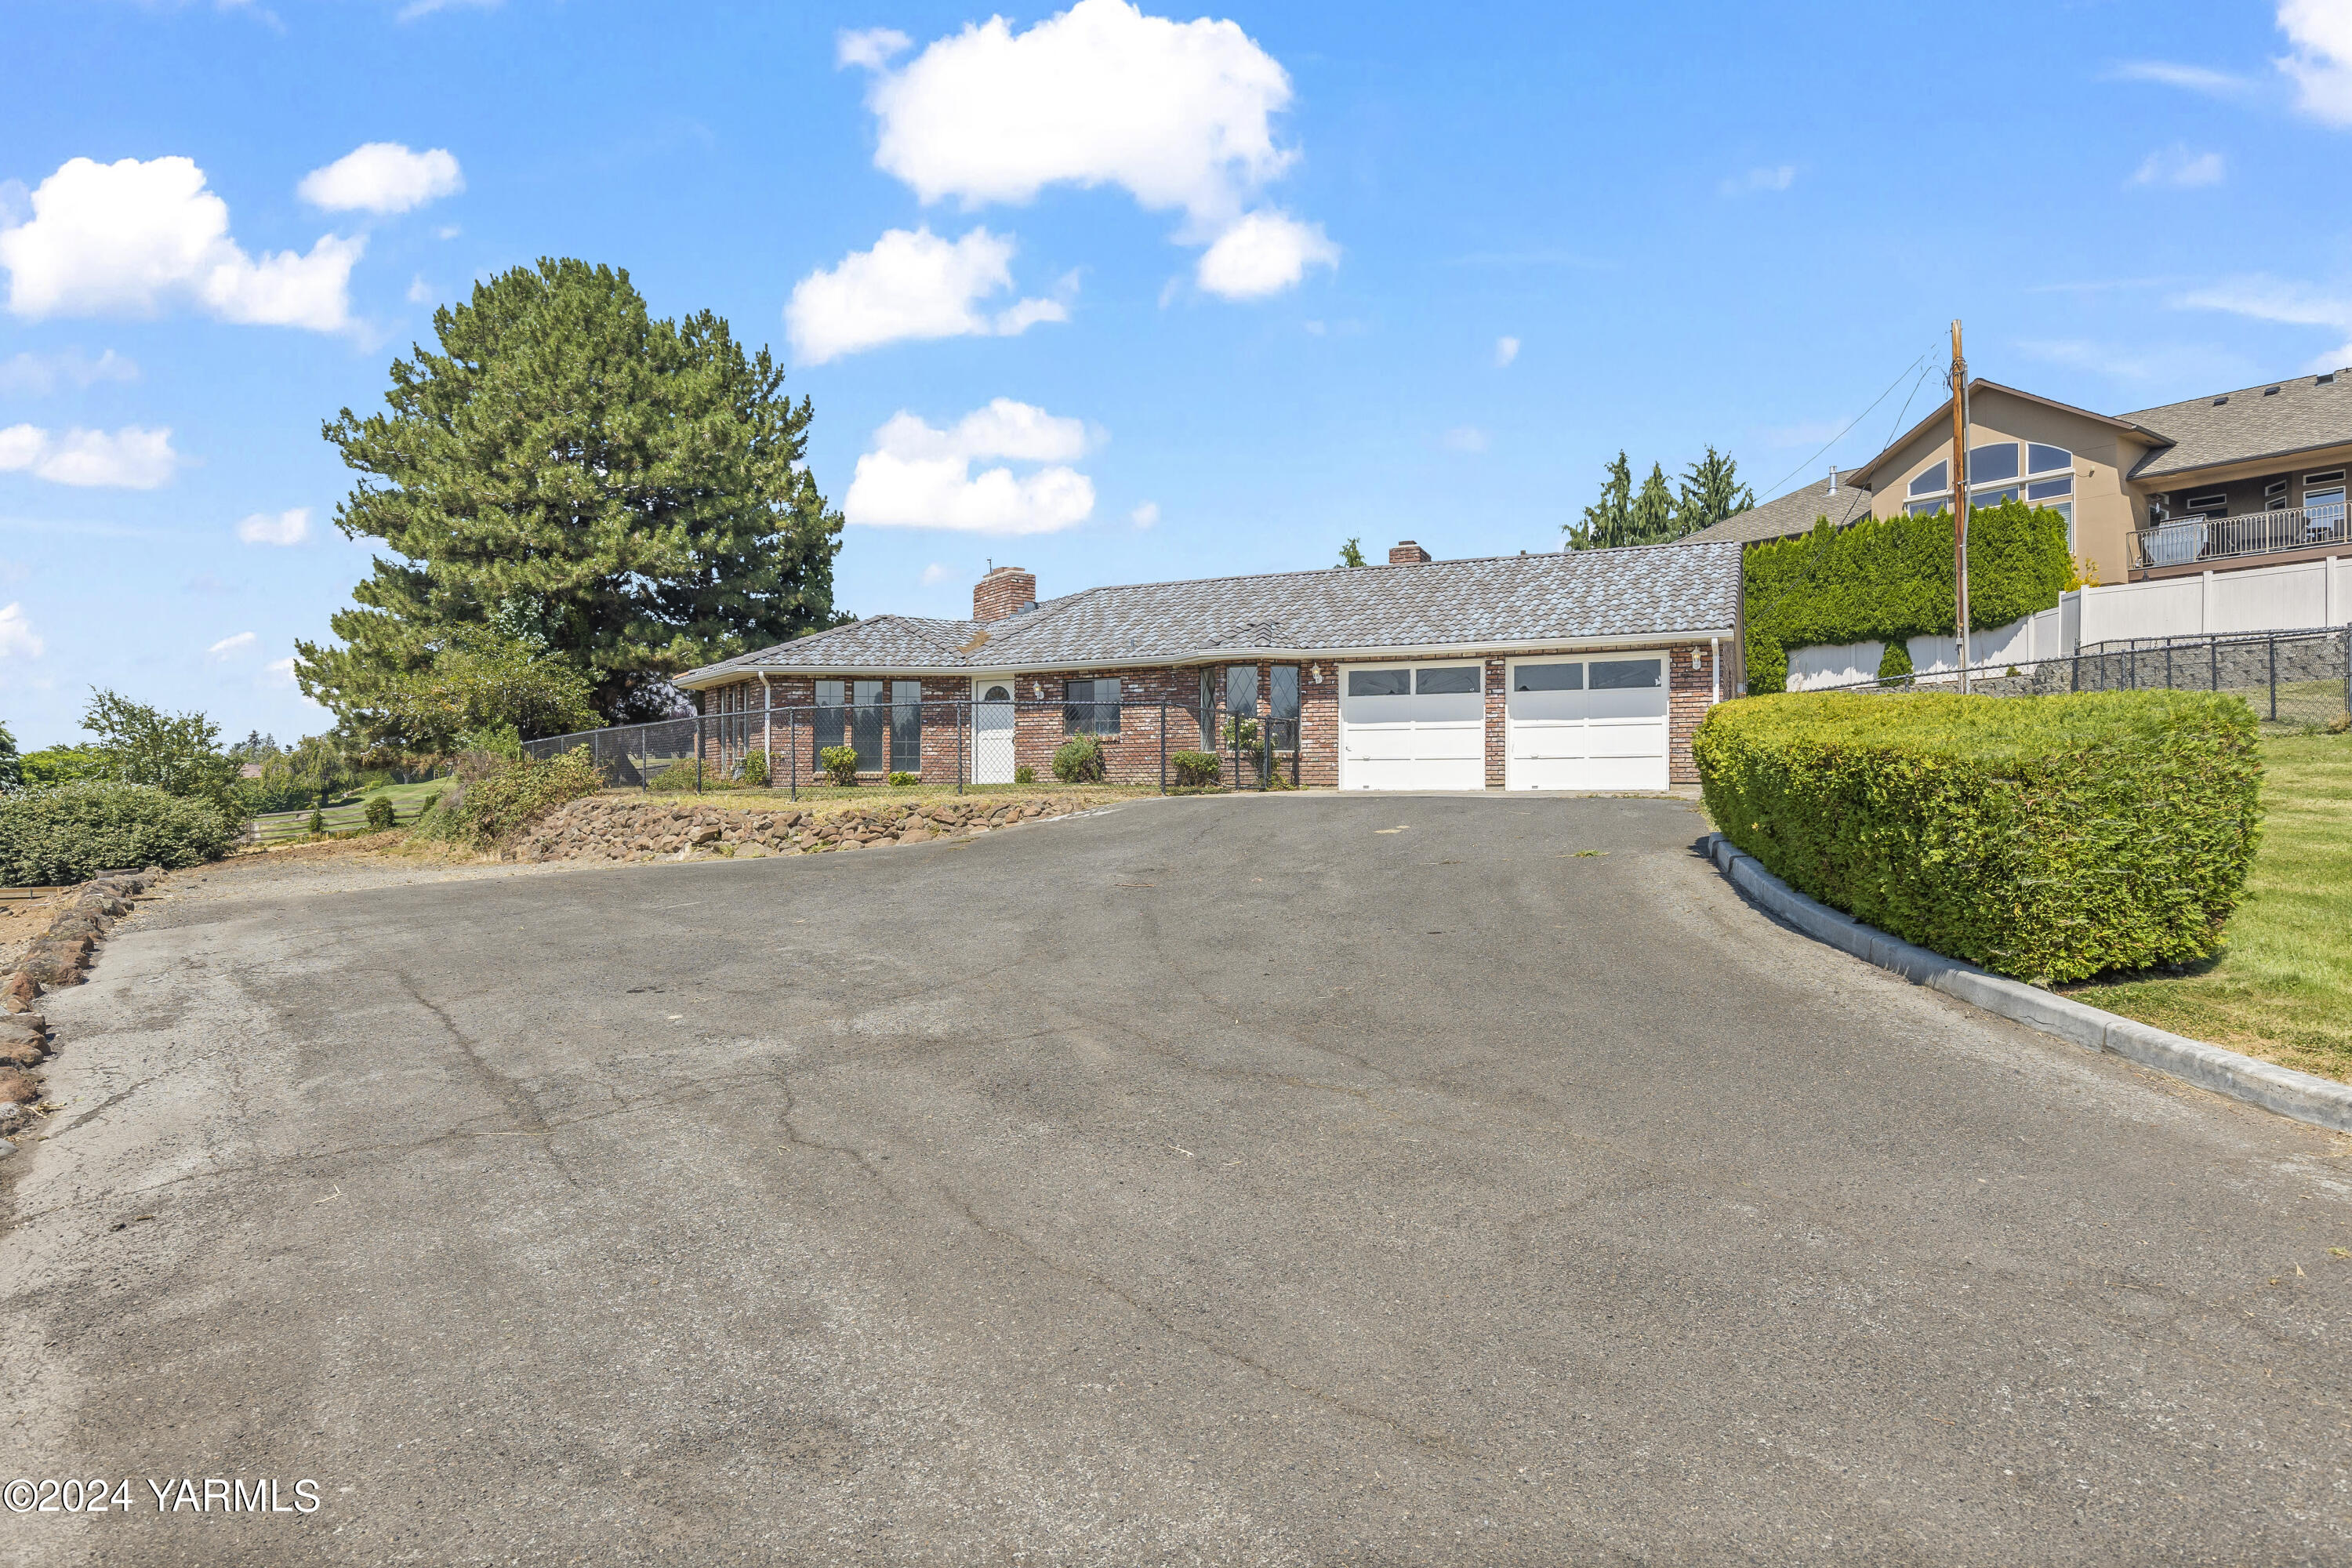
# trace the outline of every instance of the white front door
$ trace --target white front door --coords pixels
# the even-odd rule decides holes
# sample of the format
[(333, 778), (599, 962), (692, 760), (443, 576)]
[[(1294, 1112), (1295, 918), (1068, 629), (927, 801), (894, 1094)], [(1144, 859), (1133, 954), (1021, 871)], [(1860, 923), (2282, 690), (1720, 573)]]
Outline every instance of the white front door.
[(1507, 668), (1507, 788), (1605, 791), (1668, 788), (1668, 689), (1664, 654), (1517, 659)]
[(974, 681), (972, 711), (973, 764), (972, 779), (975, 784), (1010, 784), (1015, 779), (1015, 708), (1008, 681)]
[(1485, 704), (1482, 664), (1472, 662), (1342, 666), (1339, 708), (1340, 788), (1351, 790), (1475, 790), (1485, 785)]

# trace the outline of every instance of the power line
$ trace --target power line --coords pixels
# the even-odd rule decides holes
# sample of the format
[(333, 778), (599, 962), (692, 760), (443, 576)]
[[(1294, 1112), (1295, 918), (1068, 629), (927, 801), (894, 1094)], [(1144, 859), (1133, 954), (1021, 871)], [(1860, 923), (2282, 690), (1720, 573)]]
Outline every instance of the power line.
[[(1874, 401), (1811, 456), (1805, 459), (1780, 480), (1769, 487), (1768, 494), (1779, 492), (1785, 484), (1798, 474), (1808, 471), (1822, 456), (1830, 450), (1885, 401), (1913, 369), (1921, 366), (1930, 355), (1923, 354), (1902, 371)], [(1907, 412), (1908, 398), (1904, 409)], [(1916, 396), (1916, 383), (1912, 391)]]

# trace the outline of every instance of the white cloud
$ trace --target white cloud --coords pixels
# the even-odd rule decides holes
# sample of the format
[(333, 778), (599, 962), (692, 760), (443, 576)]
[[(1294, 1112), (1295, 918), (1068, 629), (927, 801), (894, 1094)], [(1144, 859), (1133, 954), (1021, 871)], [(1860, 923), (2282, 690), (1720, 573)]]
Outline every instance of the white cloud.
[(2157, 60), (2125, 61), (2105, 73), (2109, 79), (2140, 81), (2168, 86), (2212, 97), (2232, 97), (2246, 92), (2252, 85), (2244, 77), (2210, 68)]
[(1130, 521), (1137, 531), (1147, 531), (1156, 526), (1160, 518), (1160, 510), (1156, 502), (1146, 501), (1135, 508), (1130, 514)]
[(70, 349), (47, 356), (22, 351), (0, 364), (0, 395), (45, 396), (63, 387), (84, 388), (100, 382), (133, 382), (141, 374), (135, 363), (110, 349), (92, 361), (79, 349)]
[(18, 657), (31, 658), (40, 658), (45, 650), (44, 641), (25, 619), (19, 604), (13, 602), (0, 607), (0, 658)]
[[(1091, 444), (1085, 424), (1000, 397), (943, 432), (902, 410), (876, 432), (875, 449), (860, 457), (842, 508), (848, 521), (867, 526), (938, 528), (1005, 534), (1045, 533), (1076, 525), (1091, 517), (1096, 497), (1090, 479), (1066, 465), (1085, 455)], [(1003, 465), (972, 474), (973, 461), (991, 458), (1048, 465), (1019, 477)]]
[(1496, 339), (1494, 350), (1494, 363), (1496, 368), (1507, 367), (1516, 360), (1521, 346), (1521, 341), (1514, 336), (1506, 335)]
[(842, 30), (836, 34), (836, 68), (855, 67), (876, 70), (884, 68), (889, 60), (910, 47), (912, 41), (905, 33), (887, 27), (877, 27), (864, 30)]
[(2222, 154), (2213, 152), (2193, 154), (2185, 144), (2178, 142), (2148, 154), (2129, 181), (2133, 185), (2193, 188), (2221, 184), (2226, 174), (2226, 163)]
[(1443, 445), (1449, 450), (1460, 453), (1472, 454), (1483, 453), (1489, 448), (1489, 438), (1484, 431), (1475, 426), (1464, 426), (1451, 428), (1445, 431), (1441, 437)]
[(2352, 5), (2344, 0), (2281, 0), (2276, 15), (2277, 24), (2294, 47), (2294, 53), (2276, 63), (2294, 82), (2298, 91), (2297, 110), (2330, 126), (2352, 127)]
[(927, 586), (933, 585), (949, 579), (951, 574), (947, 566), (939, 563), (928, 563), (919, 576), (921, 584)]
[(466, 184), (457, 158), (444, 148), (417, 153), (397, 142), (370, 142), (303, 177), (297, 187), (299, 196), (312, 205), (333, 211), (363, 211), (382, 216), (401, 213), (464, 190)]
[(425, 305), (434, 302), (435, 293), (421, 274), (415, 275), (405, 295), (410, 303), (420, 305)]
[(1769, 192), (1781, 192), (1790, 189), (1798, 173), (1793, 165), (1782, 164), (1753, 168), (1741, 175), (1721, 181), (1719, 192), (1727, 196)]
[(461, 226), (446, 225), (436, 228), (435, 232), (436, 238), (444, 241), (453, 240), (460, 236), (463, 231)]
[(290, 688), (296, 685), (294, 671), (295, 659), (291, 656), (269, 663), (265, 668), (262, 684), (269, 687)]
[(2352, 365), (2352, 297), (2259, 274), (2227, 279), (2184, 294), (2169, 301), (2176, 308), (2214, 310), (2279, 324), (2326, 328), (2348, 334), (2345, 341), (2309, 362), (2310, 369), (2322, 370)]
[(30, 194), (31, 220), (0, 231), (0, 262), (10, 273), (8, 309), (19, 317), (113, 314), (152, 315), (173, 301), (188, 301), (226, 321), (335, 331), (349, 323), (348, 278), (364, 247), (363, 239), (321, 237), (307, 256), (286, 250), (251, 258), (230, 236), (227, 205), (206, 188), (205, 174), (190, 158), (164, 157), (143, 163), (130, 158), (107, 165), (84, 158), (70, 159)]
[(295, 508), (276, 514), (257, 513), (248, 515), (236, 524), (236, 533), (241, 542), (250, 544), (289, 546), (300, 544), (310, 537), (310, 510), (307, 508)]
[(181, 459), (170, 447), (170, 429), (126, 426), (114, 433), (76, 427), (58, 435), (25, 423), (0, 430), (0, 471), (20, 470), (54, 483), (93, 488), (154, 489), (168, 481)]
[[(819, 269), (797, 283), (784, 311), (788, 332), (799, 361), (812, 365), (897, 341), (971, 335), (1016, 335), (1038, 322), (1066, 321), (1067, 308), (1057, 299), (1025, 299), (992, 315), (980, 307), (982, 299), (1012, 287), (1010, 266), (1015, 242), (978, 226), (952, 243), (924, 228), (887, 230), (869, 251), (851, 253), (833, 270)], [(1066, 290), (1075, 289), (1074, 277), (1063, 280)]]
[(208, 657), (216, 660), (226, 660), (249, 650), (257, 642), (257, 634), (247, 631), (227, 637), (209, 647), (206, 651)]
[(1245, 214), (1224, 231), (1201, 258), (1195, 276), (1202, 289), (1228, 299), (1255, 299), (1277, 292), (1297, 284), (1309, 266), (1336, 266), (1340, 251), (1325, 235), (1321, 226), (1303, 223), (1276, 209)]
[[(1118, 186), (1149, 210), (1181, 212), (1183, 244), (1212, 243), (1254, 216), (1246, 212), (1259, 190), (1291, 168), (1298, 154), (1275, 141), (1273, 120), (1289, 105), (1292, 89), (1286, 70), (1233, 21), (1147, 16), (1129, 0), (1079, 0), (1068, 9), (1018, 34), (1001, 15), (934, 42), (895, 71), (886, 62), (907, 45), (903, 37), (887, 32), (843, 35), (838, 58), (875, 73), (867, 101), (879, 121), (876, 164), (909, 185), (926, 204), (954, 197), (969, 210), (991, 203), (1026, 203), (1050, 185)], [(1201, 274), (1202, 286), (1234, 298), (1255, 297), (1297, 281), (1309, 263), (1335, 261), (1339, 251), (1319, 231), (1276, 213), (1254, 215), (1256, 228)], [(1210, 280), (1213, 275), (1243, 285), (1230, 289)]]

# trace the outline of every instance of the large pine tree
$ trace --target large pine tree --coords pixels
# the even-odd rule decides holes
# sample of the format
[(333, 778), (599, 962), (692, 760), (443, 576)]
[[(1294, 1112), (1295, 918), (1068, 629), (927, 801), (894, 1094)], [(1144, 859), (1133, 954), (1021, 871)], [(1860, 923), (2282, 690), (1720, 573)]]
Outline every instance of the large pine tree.
[(1675, 537), (1685, 536), (1757, 505), (1752, 490), (1738, 480), (1736, 461), (1708, 445), (1705, 458), (1690, 466), (1683, 474), (1675, 508)]
[(653, 319), (624, 270), (551, 258), (478, 284), (468, 302), (435, 311), (438, 353), (419, 346), (392, 366), (387, 411), (361, 418), (346, 408), (322, 432), (362, 478), (336, 511), (346, 535), (383, 540), (391, 549), (331, 623), (341, 647), (299, 644), (296, 675), (306, 694), (341, 715), (373, 709), (497, 616), (524, 618), (588, 679), (595, 706), (609, 722), (656, 716), (676, 700), (669, 675), (834, 623), (831, 578), (842, 525), (804, 466), (811, 405), (782, 395), (783, 376), (765, 349), (748, 357), (723, 320), (706, 310), (679, 321)]

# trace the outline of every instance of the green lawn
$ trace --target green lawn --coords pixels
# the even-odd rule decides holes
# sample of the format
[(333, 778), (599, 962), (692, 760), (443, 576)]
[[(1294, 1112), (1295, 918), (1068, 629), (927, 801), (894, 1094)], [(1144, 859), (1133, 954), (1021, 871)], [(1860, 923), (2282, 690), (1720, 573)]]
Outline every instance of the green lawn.
[[(419, 813), (425, 800), (446, 788), (450, 781), (445, 778), (409, 784), (388, 784), (367, 790), (348, 792), (335, 797), (324, 812), (329, 832), (343, 832), (364, 827), (366, 802), (380, 794), (394, 802), (399, 826), (408, 826)], [(265, 842), (307, 836), (310, 809), (305, 808), (295, 811), (264, 815), (254, 819), (259, 837)]]
[(2183, 973), (2130, 978), (2064, 988), (2082, 1001), (2160, 1027), (2306, 1071), (2352, 1082), (2352, 736), (2304, 734), (2263, 740), (2264, 828), (2244, 900), (2227, 928), (2225, 951)]

